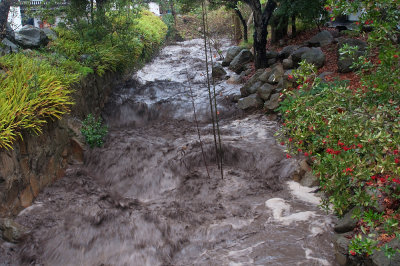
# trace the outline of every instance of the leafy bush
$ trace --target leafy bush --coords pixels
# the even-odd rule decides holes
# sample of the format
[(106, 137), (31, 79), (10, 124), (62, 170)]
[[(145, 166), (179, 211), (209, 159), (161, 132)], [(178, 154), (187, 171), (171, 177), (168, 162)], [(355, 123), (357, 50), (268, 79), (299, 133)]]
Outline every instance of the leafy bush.
[(83, 122), (81, 132), (85, 138), (86, 143), (92, 148), (96, 147), (94, 146), (100, 147), (103, 145), (105, 136), (107, 135), (108, 131), (108, 130), (107, 126), (103, 126), (102, 124), (102, 120), (101, 119), (97, 119), (91, 114), (89, 114), (85, 120)]
[(70, 85), (78, 80), (78, 75), (59, 68), (54, 68), (48, 61), (37, 58), (27, 56), (23, 54), (15, 54), (1, 57), (0, 58), (0, 68), (5, 72), (0, 75), (0, 148), (11, 148), (11, 144), (17, 137), (21, 137), (21, 130), (29, 130), (35, 133), (40, 133), (42, 124), (46, 123), (46, 119), (58, 119), (65, 113), (69, 111), (69, 106), (72, 105)]

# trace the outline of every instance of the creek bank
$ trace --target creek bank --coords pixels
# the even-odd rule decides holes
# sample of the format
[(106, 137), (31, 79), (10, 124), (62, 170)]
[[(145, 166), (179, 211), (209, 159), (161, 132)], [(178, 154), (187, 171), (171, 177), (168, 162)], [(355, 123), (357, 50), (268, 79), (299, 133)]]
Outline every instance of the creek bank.
[(0, 217), (14, 216), (24, 208), (28, 207), (43, 188), (62, 177), (68, 164), (82, 163), (84, 158), (84, 148), (83, 141), (80, 137), (80, 121), (89, 113), (99, 114), (107, 99), (108, 94), (121, 78), (119, 74), (109, 72), (102, 76), (89, 75), (82, 79), (75, 87), (73, 96), (75, 103), (71, 109), (71, 114), (64, 116), (61, 120), (53, 121), (49, 121), (44, 126), (40, 135), (36, 135), (26, 132), (22, 133), (23, 140), (19, 139), (13, 146), (13, 150), (0, 150)]

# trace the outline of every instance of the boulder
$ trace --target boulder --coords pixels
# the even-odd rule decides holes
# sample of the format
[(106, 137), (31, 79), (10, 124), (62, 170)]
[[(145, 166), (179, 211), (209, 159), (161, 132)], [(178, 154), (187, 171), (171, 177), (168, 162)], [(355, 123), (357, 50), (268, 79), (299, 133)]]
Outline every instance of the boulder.
[[(374, 250), (373, 254), (370, 257), (370, 259), (371, 265), (378, 266), (383, 266), (400, 265), (400, 253), (396, 252), (393, 257), (392, 256), (390, 260), (386, 255), (383, 249), (381, 250)], [(400, 249), (400, 241), (397, 239), (393, 239), (395, 240), (390, 241), (387, 245), (394, 250)]]
[(272, 59), (268, 59), (267, 62), (267, 66), (271, 66), (275, 64), (277, 61), (277, 59), (275, 58), (270, 58)]
[(276, 59), (278, 56), (278, 52), (270, 50), (267, 50), (266, 53), (266, 59)]
[(238, 101), (237, 107), (243, 110), (251, 108), (258, 108), (262, 106), (263, 102), (261, 98), (256, 94), (252, 94), (252, 95), (242, 98)]
[(57, 39), (57, 35), (55, 31), (54, 31), (49, 28), (43, 28), (42, 30), (45, 34), (47, 38), (51, 40), (55, 40)]
[(290, 69), (294, 67), (294, 63), (291, 57), (288, 58), (283, 60), (282, 63), (284, 69)]
[(6, 218), (0, 218), (0, 237), (4, 239), (5, 241), (15, 243), (19, 242), (26, 234), (27, 233), (27, 229), (21, 225), (10, 219)]
[(2, 41), (2, 43), (5, 47), (3, 49), (6, 54), (13, 53), (18, 53), (19, 49), (18, 46), (6, 38), (5, 37)]
[(279, 107), (279, 100), (280, 94), (278, 93), (274, 93), (276, 94), (272, 94), (269, 100), (265, 102), (264, 107), (264, 109), (271, 110), (273, 110)]
[(314, 187), (319, 185), (319, 181), (318, 178), (313, 175), (311, 171), (307, 171), (304, 176), (301, 180), (300, 184), (303, 186), (310, 187)]
[(352, 209), (341, 218), (337, 223), (334, 228), (334, 231), (338, 233), (344, 233), (352, 231), (356, 226), (357, 222), (357, 220), (352, 218), (352, 217), (357, 209), (356, 210), (356, 207)]
[(275, 92), (280, 92), (286, 89), (292, 88), (294, 86), (293, 82), (290, 81), (285, 78), (282, 78), (278, 83), (275, 90), (277, 91)]
[(15, 41), (24, 48), (37, 48), (48, 43), (48, 39), (46, 35), (41, 29), (34, 27), (30, 25), (24, 25), (20, 30), (15, 33)]
[(272, 68), (268, 68), (264, 70), (260, 76), (259, 74), (258, 80), (262, 81), (263, 82), (267, 82), (269, 78), (272, 73)]
[(238, 84), (242, 83), (242, 77), (237, 75), (235, 75), (231, 77), (227, 80), (228, 85), (229, 84)]
[(217, 63), (212, 67), (212, 77), (216, 78), (220, 78), (226, 75), (227, 73), (224, 69), (221, 64)]
[(255, 83), (249, 88), (247, 90), (248, 95), (256, 93), (258, 90), (263, 84), (261, 81), (258, 81)]
[(313, 64), (318, 68), (320, 68), (324, 65), (325, 61), (325, 55), (322, 51), (321, 48), (314, 48), (314, 47), (307, 51), (303, 54), (302, 53), (301, 59)]
[(347, 233), (348, 234), (335, 234), (334, 237), (334, 242), (335, 252), (336, 262), (340, 265), (348, 265), (348, 260), (349, 256), (348, 247), (349, 246), (351, 242), (350, 237), (351, 239), (351, 234)]
[[(338, 43), (338, 51), (339, 55), (338, 62), (338, 71), (342, 73), (347, 73), (357, 69), (352, 68), (353, 63), (357, 60), (357, 58), (363, 55), (365, 55), (367, 47), (367, 43), (361, 40), (355, 39), (353, 39), (339, 38)], [(339, 51), (346, 44), (350, 46), (357, 46), (358, 48), (354, 56), (353, 57), (349, 55), (341, 55)]]
[(222, 66), (229, 66), (229, 65), (232, 61), (240, 52), (240, 51), (244, 49), (244, 48), (237, 46), (233, 46), (229, 48), (225, 57), (222, 63)]
[(245, 49), (241, 51), (240, 52), (232, 61), (229, 66), (229, 69), (233, 71), (238, 74), (244, 70), (246, 64), (252, 61), (253, 59), (253, 54), (247, 49)]
[(10, 24), (8, 22), (6, 25), (6, 38), (12, 41), (16, 40), (15, 39), (15, 33)]
[(265, 83), (257, 89), (257, 93), (259, 97), (265, 101), (269, 100), (271, 94), (274, 90), (275, 88), (271, 84)]
[(329, 31), (325, 30), (322, 31), (312, 37), (308, 42), (310, 46), (317, 47), (322, 47), (328, 45), (332, 43), (334, 39), (332, 35)]
[(293, 52), (299, 48), (299, 46), (297, 45), (290, 45), (285, 47), (279, 52), (278, 57), (283, 60), (284, 59), (288, 58)]
[(240, 90), (242, 96), (245, 97), (249, 95), (247, 91), (250, 87), (251, 87), (258, 81), (260, 76), (264, 71), (264, 69), (260, 69), (255, 72), (255, 73), (246, 83)]
[(302, 47), (298, 49), (291, 54), (292, 59), (294, 66), (296, 66), (297, 67), (299, 63), (302, 59), (301, 58), (303, 54), (311, 50), (311, 48), (307, 47)]
[(272, 68), (271, 73), (268, 78), (267, 82), (271, 84), (277, 84), (283, 76), (284, 74), (284, 70), (282, 65), (281, 64), (277, 64)]

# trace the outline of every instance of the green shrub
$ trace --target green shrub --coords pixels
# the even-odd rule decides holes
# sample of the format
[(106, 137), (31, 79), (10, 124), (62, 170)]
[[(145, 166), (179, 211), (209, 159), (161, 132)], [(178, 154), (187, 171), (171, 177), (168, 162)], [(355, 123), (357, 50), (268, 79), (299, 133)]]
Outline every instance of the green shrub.
[(92, 148), (96, 147), (94, 146), (100, 147), (103, 145), (105, 136), (107, 135), (108, 131), (108, 127), (102, 125), (102, 121), (101, 118), (97, 119), (91, 114), (89, 114), (85, 120), (83, 122), (81, 132), (85, 138), (86, 143)]

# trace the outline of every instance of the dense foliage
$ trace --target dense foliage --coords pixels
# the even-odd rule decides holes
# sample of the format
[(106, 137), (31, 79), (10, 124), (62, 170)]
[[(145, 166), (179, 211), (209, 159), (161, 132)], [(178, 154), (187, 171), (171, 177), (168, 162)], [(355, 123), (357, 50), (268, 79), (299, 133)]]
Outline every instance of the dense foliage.
[(161, 19), (146, 11), (128, 13), (115, 10), (105, 12), (102, 26), (87, 20), (71, 25), (60, 25), (56, 30), (58, 38), (50, 42), (48, 46), (40, 50), (22, 54), (12, 54), (0, 58), (0, 148), (12, 148), (12, 144), (17, 137), (21, 137), (21, 131), (28, 130), (35, 133), (39, 133), (43, 124), (49, 119), (59, 118), (68, 111), (73, 101), (70, 97), (71, 89), (71, 84), (88, 74), (94, 73), (102, 76), (106, 71), (121, 72), (136, 65), (149, 58), (153, 51), (163, 43), (167, 28)]
[[(398, 35), (399, 8), (393, 1), (330, 1), (332, 5), (325, 8), (330, 11), (335, 10), (334, 14), (356, 10), (364, 7), (366, 12), (362, 16), (361, 21), (357, 23), (361, 34), (366, 25), (373, 31), (368, 35), (369, 51), (366, 56), (361, 56), (354, 66), (360, 69), (357, 74), (360, 81), (352, 86), (346, 81), (336, 81), (329, 83), (321, 82), (316, 76), (316, 69), (305, 63), (290, 77), (299, 83), (298, 88), (286, 90), (282, 95), (283, 99), (280, 109), (284, 120), (282, 132), (288, 137), (288, 146), (291, 152), (311, 157), (314, 173), (319, 177), (321, 188), (326, 194), (323, 204), (327, 208), (331, 206), (336, 213), (342, 215), (354, 207), (358, 207), (354, 217), (359, 220), (350, 249), (350, 255), (369, 255), (376, 249), (383, 249), (389, 257), (396, 251), (387, 246), (388, 241), (400, 237), (400, 87), (400, 69)], [(353, 47), (346, 47), (339, 52), (351, 54), (355, 53)]]

